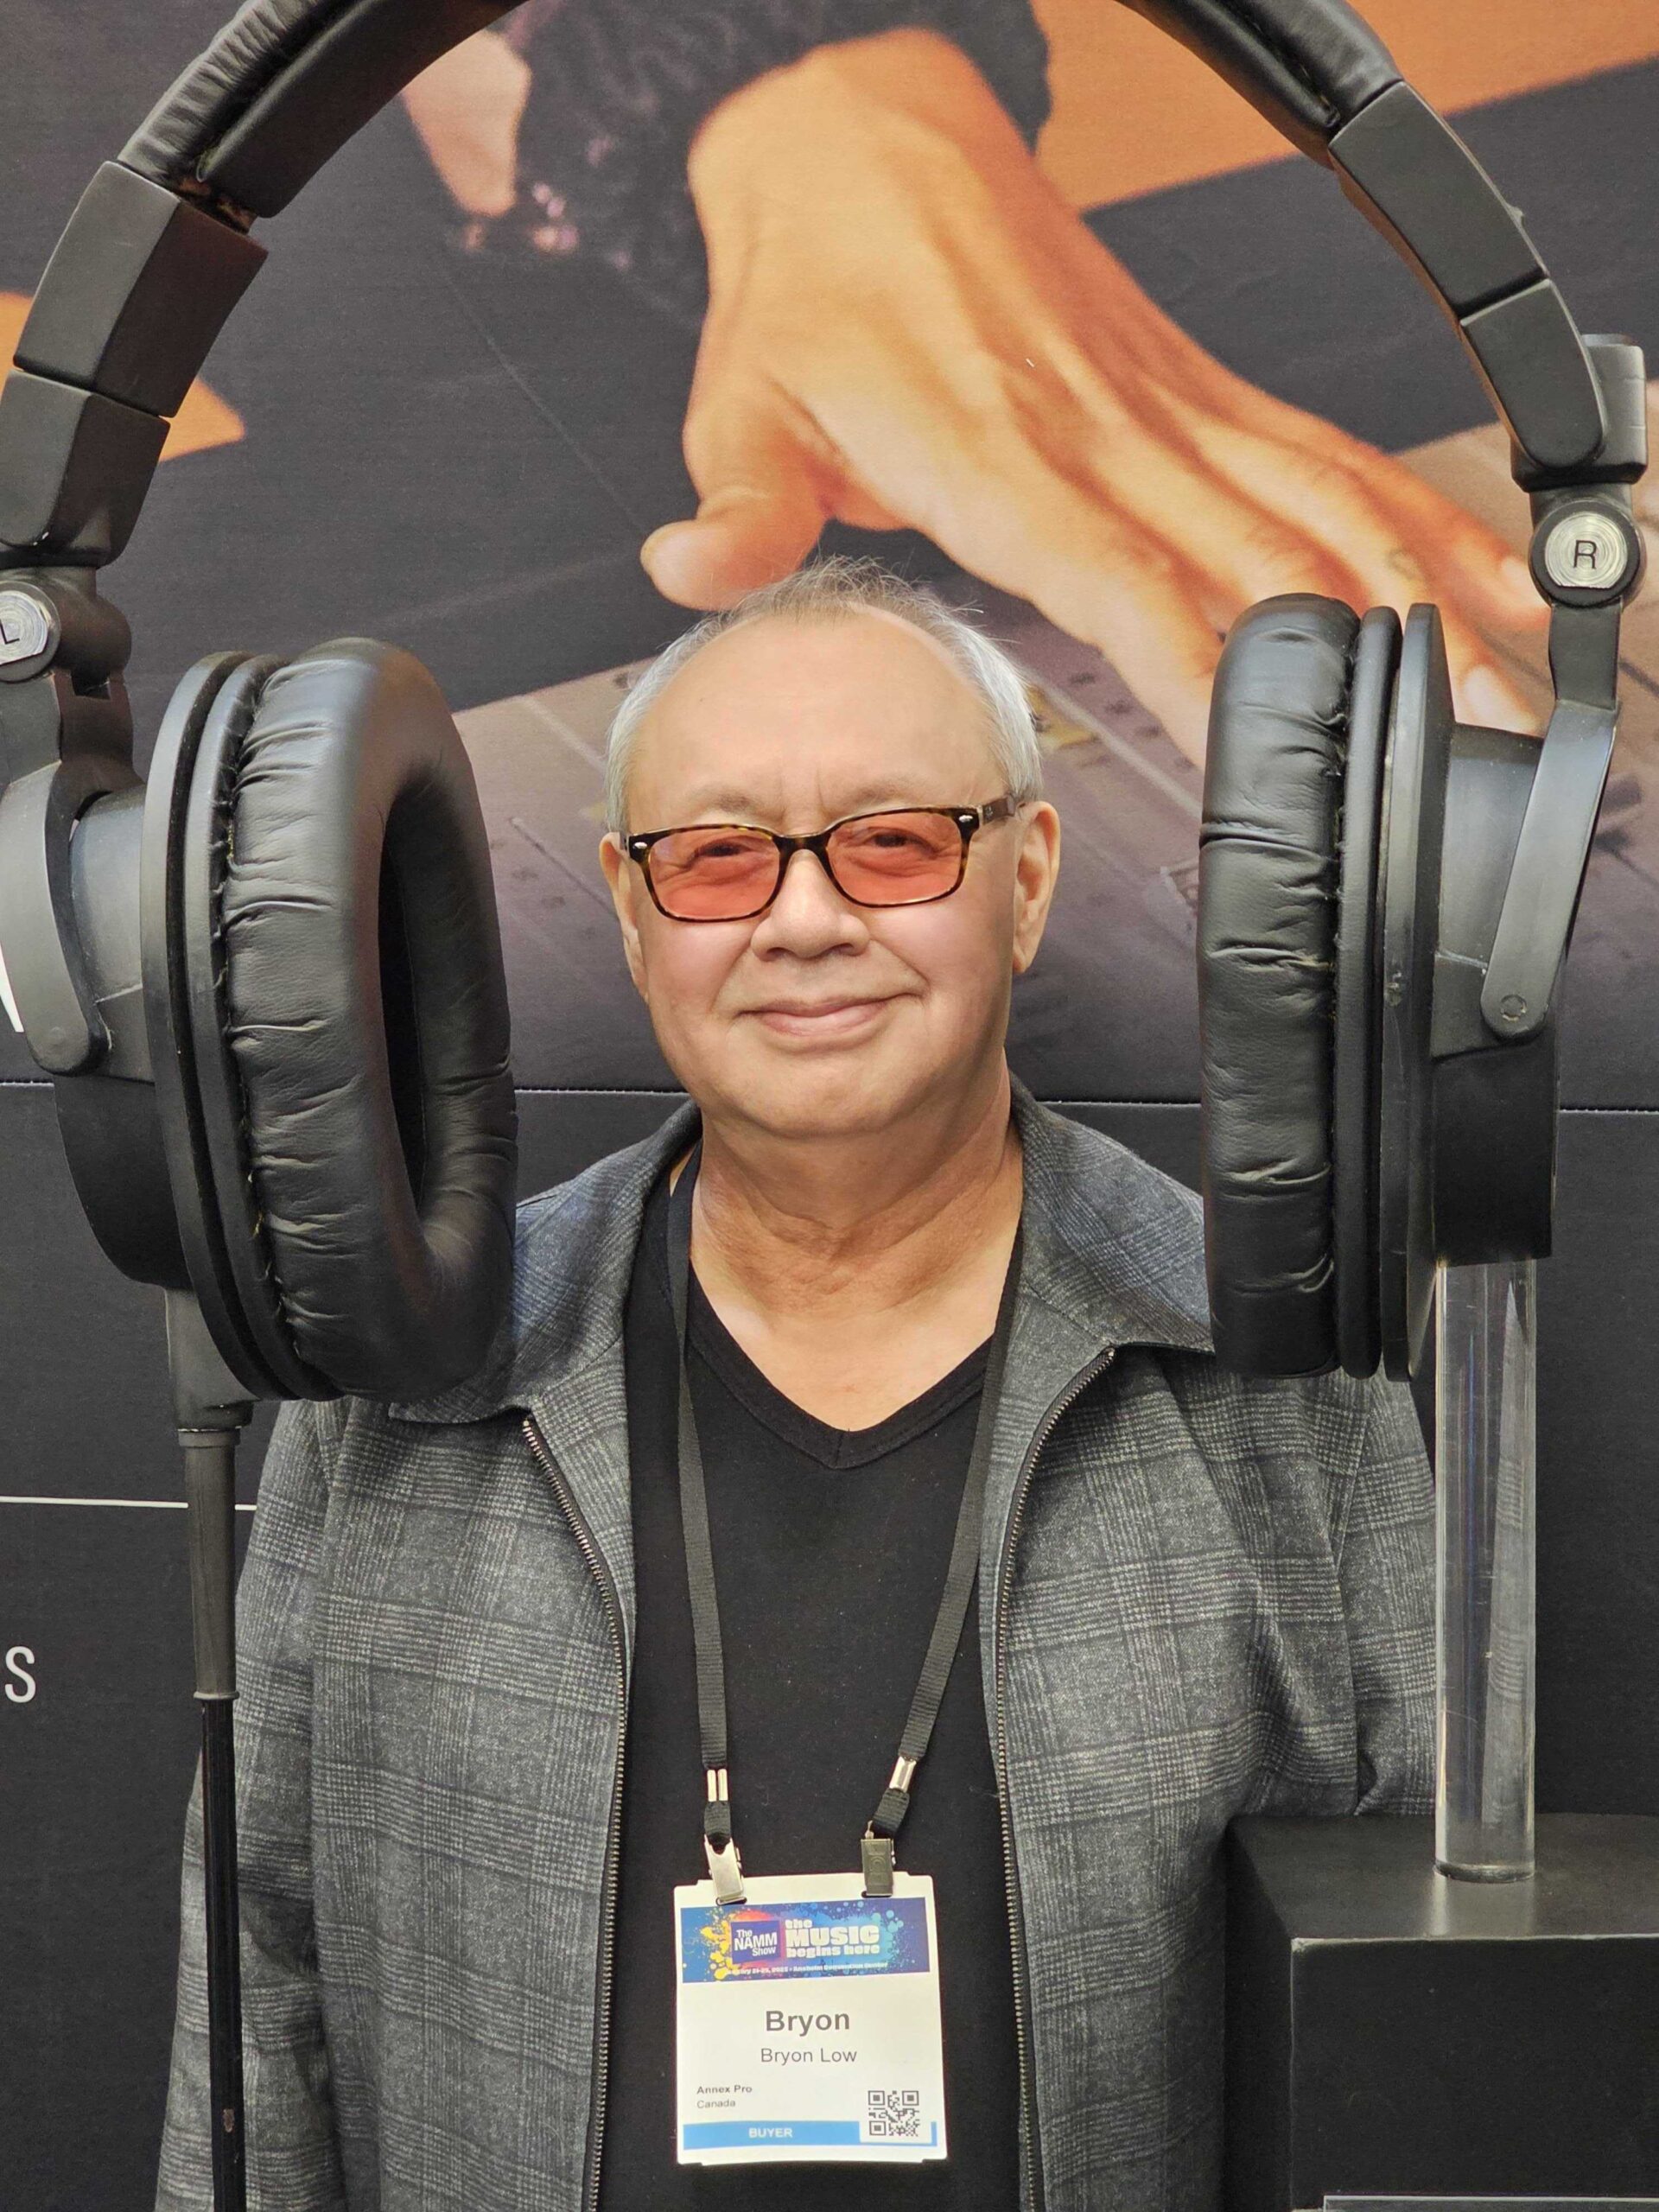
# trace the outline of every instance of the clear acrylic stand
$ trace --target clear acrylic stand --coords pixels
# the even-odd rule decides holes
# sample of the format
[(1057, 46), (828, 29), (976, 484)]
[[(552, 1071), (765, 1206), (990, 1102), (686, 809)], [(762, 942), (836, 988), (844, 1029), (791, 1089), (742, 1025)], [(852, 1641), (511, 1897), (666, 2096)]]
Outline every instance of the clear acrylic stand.
[(1448, 1876), (1476, 1881), (1521, 1880), (1534, 1872), (1535, 1367), (1535, 1262), (1529, 1261), (1440, 1268), (1437, 1285), (1437, 1611), (1439, 1749), (1435, 1863)]

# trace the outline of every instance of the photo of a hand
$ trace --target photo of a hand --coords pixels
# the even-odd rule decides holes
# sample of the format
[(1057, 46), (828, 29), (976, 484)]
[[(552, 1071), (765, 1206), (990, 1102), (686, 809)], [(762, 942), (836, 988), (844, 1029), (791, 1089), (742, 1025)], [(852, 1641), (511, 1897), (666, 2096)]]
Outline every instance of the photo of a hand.
[[(709, 302), (683, 433), (697, 512), (655, 530), (641, 555), (659, 592), (688, 608), (715, 608), (799, 565), (828, 522), (921, 531), (969, 574), (1022, 600), (1107, 658), (1191, 760), (1203, 759), (1209, 686), (1224, 633), (1244, 606), (1280, 591), (1319, 591), (1365, 607), (1440, 604), (1459, 710), (1473, 721), (1527, 728), (1528, 708), (1496, 666), (1486, 639), (1541, 632), (1544, 612), (1524, 569), (1488, 528), (1388, 455), (1234, 375), (1159, 308), (1050, 182), (989, 85), (957, 44), (930, 30), (902, 29), (819, 47), (721, 99), (693, 137), (686, 170), (708, 263)], [(410, 88), (408, 109), (453, 200), (480, 232), (512, 207), (522, 185), (517, 138), (534, 70), (506, 38), (483, 32)], [(560, 257), (582, 243), (543, 187), (518, 210), (531, 246)]]
[(1109, 658), (1190, 758), (1200, 758), (1219, 633), (1251, 601), (1287, 589), (1326, 593), (1364, 607), (1439, 601), (1460, 704), (1470, 720), (1520, 726), (1526, 709), (1491, 664), (1480, 628), (1541, 626), (1543, 612), (1524, 569), (1488, 531), (1387, 456), (1224, 370), (1158, 308), (1052, 189), (971, 64), (932, 33), (896, 32), (819, 50), (734, 94), (706, 122), (691, 150), (690, 181), (709, 253), (710, 302), (684, 434), (699, 513), (655, 532), (643, 556), (659, 590), (688, 607), (717, 607), (804, 559), (825, 520), (918, 528), (971, 573), (1023, 599)]

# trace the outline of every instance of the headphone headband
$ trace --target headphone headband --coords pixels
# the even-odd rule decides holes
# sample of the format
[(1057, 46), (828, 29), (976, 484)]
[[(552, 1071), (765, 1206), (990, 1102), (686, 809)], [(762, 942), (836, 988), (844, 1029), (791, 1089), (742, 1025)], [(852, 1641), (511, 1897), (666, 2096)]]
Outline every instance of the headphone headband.
[[(175, 190), (200, 190), (249, 219), (278, 213), (330, 156), (419, 72), (454, 45), (509, 12), (510, 0), (253, 0), (181, 75), (121, 152), (122, 164)], [(1302, 151), (1324, 162), (1329, 137), (1401, 75), (1376, 35), (1341, 0), (1123, 0), (1126, 5), (1198, 54)]]
[[(334, 151), (434, 59), (509, 11), (512, 0), (252, 0), (173, 85), (120, 154), (121, 164), (174, 190), (204, 194), (245, 220), (278, 213)], [(1343, 0), (1123, 0), (1125, 4), (1197, 53), (1306, 155), (1325, 162), (1328, 139), (1401, 75), (1386, 48)]]

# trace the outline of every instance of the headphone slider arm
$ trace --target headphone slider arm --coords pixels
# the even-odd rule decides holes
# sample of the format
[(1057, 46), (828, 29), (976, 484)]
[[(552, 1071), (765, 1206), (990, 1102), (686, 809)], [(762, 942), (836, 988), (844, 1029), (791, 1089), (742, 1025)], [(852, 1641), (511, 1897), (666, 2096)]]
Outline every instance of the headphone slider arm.
[(1488, 1030), (1506, 1042), (1535, 1036), (1548, 1018), (1577, 909), (1618, 729), (1618, 708), (1559, 698), (1543, 741), (1511, 867), (1481, 995), (1480, 1011)]

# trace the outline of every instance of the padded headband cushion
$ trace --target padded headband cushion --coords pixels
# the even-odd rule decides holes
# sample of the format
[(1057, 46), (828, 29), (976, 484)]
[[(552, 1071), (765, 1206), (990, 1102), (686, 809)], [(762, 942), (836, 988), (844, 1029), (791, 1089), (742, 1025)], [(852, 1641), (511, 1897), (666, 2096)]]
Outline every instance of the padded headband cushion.
[(439, 56), (508, 11), (515, 0), (245, 0), (245, 3), (170, 88), (123, 149), (122, 162), (142, 175), (170, 186), (199, 181), (254, 217), (276, 214), (324, 162), (410, 81)]
[[(124, 149), (121, 160), (141, 175), (169, 185), (199, 180), (255, 215), (275, 214), (347, 138), (433, 60), (509, 10), (514, 0), (245, 0), (245, 5), (169, 89)], [(1345, 0), (1126, 0), (1126, 3), (1198, 54), (1305, 150), (1323, 160), (1325, 139), (1400, 74), (1384, 45)]]
[[(249, 215), (278, 213), (317, 169), (387, 101), (438, 56), (508, 11), (513, 0), (248, 0), (171, 87), (122, 151), (122, 162), (144, 177), (171, 186), (197, 181)], [(1300, 148), (1323, 162), (1327, 137), (1399, 75), (1387, 48), (1344, 0), (1126, 0), (1128, 4), (1195, 51)]]
[(226, 1033), (244, 1103), (244, 1164), (287, 1332), (299, 1357), (340, 1389), (383, 1396), (424, 1395), (474, 1370), (504, 1309), (512, 1269), (515, 1111), (508, 1058), (508, 1017), (486, 840), (468, 760), (436, 684), (411, 655), (359, 639), (321, 645), (270, 675), (241, 751), (232, 798), (231, 842), (220, 898)]
[(1351, 663), (1359, 620), (1348, 606), (1309, 595), (1285, 595), (1249, 609), (1227, 639), (1213, 689), (1201, 842), (1199, 914), (1204, 1176), (1211, 1301), (1218, 1355), (1249, 1373), (1321, 1373), (1336, 1360), (1331, 1138), (1338, 842)]

